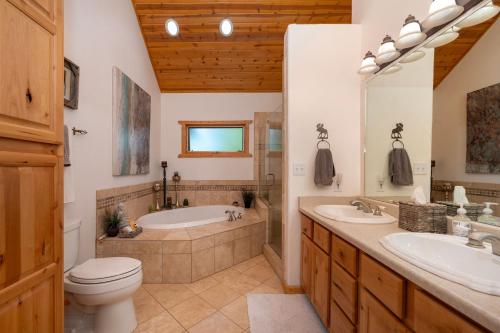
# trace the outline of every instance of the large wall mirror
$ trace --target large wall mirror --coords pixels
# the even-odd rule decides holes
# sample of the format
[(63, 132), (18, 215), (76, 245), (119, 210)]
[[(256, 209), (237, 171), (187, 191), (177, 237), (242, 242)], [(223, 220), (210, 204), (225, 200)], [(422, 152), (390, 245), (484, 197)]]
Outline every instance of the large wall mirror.
[[(420, 186), (429, 202), (453, 202), (453, 193), (455, 186), (464, 186), (469, 203), (482, 204), (486, 202), (500, 203), (500, 21), (498, 16), (484, 23), (461, 29), (455, 41), (437, 48), (422, 47), (416, 51), (418, 60), (409, 62), (402, 57), (398, 63), (367, 80), (366, 98), (365, 161), (365, 195), (393, 203), (409, 200), (414, 189)], [(500, 206), (492, 206), (497, 223), (500, 227)]]

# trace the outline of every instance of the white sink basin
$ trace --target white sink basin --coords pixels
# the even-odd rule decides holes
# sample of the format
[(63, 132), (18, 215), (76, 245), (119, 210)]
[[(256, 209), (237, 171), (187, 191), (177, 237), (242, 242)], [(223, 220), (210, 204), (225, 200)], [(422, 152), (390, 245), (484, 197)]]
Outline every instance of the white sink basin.
[(466, 246), (467, 239), (462, 237), (446, 235), (422, 233), (396, 233), (381, 238), (380, 243), (388, 250), (404, 260), (443, 278), (463, 285), (471, 289), (488, 294), (500, 296), (500, 257), (491, 254), (491, 247), (487, 243), (485, 249), (477, 249)]
[(370, 213), (365, 213), (354, 206), (346, 205), (321, 205), (315, 207), (314, 211), (318, 214), (324, 217), (338, 221), (343, 222), (361, 224), (385, 224), (392, 223), (396, 221), (396, 219), (390, 215), (382, 212), (382, 216), (376, 216)]

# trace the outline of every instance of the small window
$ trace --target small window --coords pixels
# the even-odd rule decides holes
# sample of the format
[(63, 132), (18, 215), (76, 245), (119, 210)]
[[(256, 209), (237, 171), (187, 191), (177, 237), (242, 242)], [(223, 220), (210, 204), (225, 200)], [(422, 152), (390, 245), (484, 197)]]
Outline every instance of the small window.
[(181, 154), (178, 156), (182, 158), (191, 157), (249, 157), (253, 156), (249, 152), (249, 126), (251, 121), (179, 121), (182, 127)]

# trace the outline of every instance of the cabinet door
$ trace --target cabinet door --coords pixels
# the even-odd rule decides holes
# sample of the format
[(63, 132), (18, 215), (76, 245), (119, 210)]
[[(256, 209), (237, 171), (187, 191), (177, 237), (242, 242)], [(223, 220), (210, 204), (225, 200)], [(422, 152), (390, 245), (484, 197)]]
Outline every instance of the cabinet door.
[(305, 234), (301, 234), (301, 285), (304, 292), (311, 300), (311, 285), (312, 263), (313, 258), (312, 247), (312, 242)]
[(444, 333), (453, 333), (457, 332), (464, 333), (473, 333), (486, 332), (468, 321), (461, 316), (457, 314), (429, 296), (419, 290), (415, 290), (414, 297), (415, 321), (415, 332), (418, 333), (437, 332)]
[(56, 47), (55, 36), (7, 1), (0, 1), (0, 132), (2, 136), (33, 141), (52, 142), (57, 142), (56, 127), (56, 89), (55, 82), (57, 65), (55, 58)]
[(380, 303), (368, 292), (364, 288), (360, 288), (359, 299), (360, 304), (359, 333), (405, 333), (409, 332), (403, 324), (388, 310)]
[(319, 316), (326, 327), (329, 327), (329, 315), (330, 293), (330, 257), (314, 244), (313, 245), (314, 258), (313, 263), (312, 302), (316, 309)]
[(54, 320), (55, 316), (54, 296), (54, 280), (49, 278), (42, 281), (42, 282), (23, 292), (18, 296), (0, 304), (0, 332), (55, 332), (56, 325)]

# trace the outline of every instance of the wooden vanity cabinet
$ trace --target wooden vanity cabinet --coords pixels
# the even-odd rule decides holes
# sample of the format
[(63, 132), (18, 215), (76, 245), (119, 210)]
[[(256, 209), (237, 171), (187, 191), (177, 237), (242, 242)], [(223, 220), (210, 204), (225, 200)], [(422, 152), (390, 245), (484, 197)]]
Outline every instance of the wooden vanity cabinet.
[[(301, 261), (301, 283), (303, 289), (330, 333), (438, 333), (470, 333), (489, 332), (441, 302), (378, 261), (363, 252), (337, 235), (332, 233), (314, 221), (303, 215), (301, 241), (302, 246)], [(331, 245), (326, 252), (325, 240), (331, 240)]]

